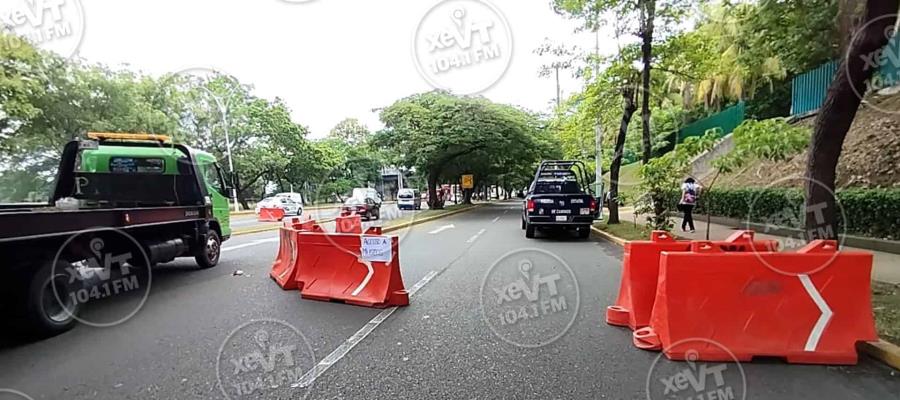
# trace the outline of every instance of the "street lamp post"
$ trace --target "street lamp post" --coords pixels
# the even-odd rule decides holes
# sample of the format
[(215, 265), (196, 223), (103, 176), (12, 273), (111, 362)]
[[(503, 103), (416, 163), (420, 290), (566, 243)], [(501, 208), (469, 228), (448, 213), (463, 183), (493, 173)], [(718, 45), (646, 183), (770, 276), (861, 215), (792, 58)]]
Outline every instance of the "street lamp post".
[[(226, 142), (226, 155), (229, 166), (231, 189), (231, 198), (235, 212), (239, 211), (235, 178), (235, 171), (232, 156), (231, 142), (228, 127), (228, 110), (227, 105), (223, 104), (219, 97), (210, 90), (203, 86), (199, 87), (207, 92), (215, 102), (222, 116), (222, 121)], [(233, 92), (234, 88), (230, 88), (229, 95)]]

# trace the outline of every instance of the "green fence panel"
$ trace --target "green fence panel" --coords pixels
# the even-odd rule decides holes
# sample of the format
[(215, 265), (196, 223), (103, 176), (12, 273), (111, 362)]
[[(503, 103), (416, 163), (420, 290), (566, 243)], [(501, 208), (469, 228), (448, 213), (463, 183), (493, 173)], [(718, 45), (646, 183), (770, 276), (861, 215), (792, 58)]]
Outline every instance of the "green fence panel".
[(679, 142), (683, 141), (687, 137), (704, 135), (709, 129), (720, 128), (723, 136), (729, 134), (745, 120), (745, 105), (743, 101), (733, 106), (728, 108), (719, 113), (690, 124), (680, 130), (678, 137)]
[(792, 104), (791, 115), (802, 115), (819, 109), (824, 101), (829, 87), (838, 69), (838, 60), (834, 60), (823, 65), (811, 71), (795, 77), (792, 84)]

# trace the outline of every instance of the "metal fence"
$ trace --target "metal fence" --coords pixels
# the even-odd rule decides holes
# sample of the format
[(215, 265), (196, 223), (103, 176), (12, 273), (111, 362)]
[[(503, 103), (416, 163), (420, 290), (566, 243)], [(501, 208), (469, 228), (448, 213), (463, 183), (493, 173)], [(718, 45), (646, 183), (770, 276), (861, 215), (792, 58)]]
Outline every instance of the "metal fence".
[(793, 79), (792, 88), (792, 100), (791, 115), (793, 116), (806, 114), (818, 110), (824, 101), (829, 87), (837, 71), (839, 63), (838, 60), (834, 60), (806, 73), (797, 76)]
[(720, 128), (722, 136), (728, 135), (745, 120), (745, 103), (741, 102), (707, 118), (694, 122), (679, 130), (678, 141), (682, 142), (685, 138), (693, 136), (701, 136), (711, 129)]

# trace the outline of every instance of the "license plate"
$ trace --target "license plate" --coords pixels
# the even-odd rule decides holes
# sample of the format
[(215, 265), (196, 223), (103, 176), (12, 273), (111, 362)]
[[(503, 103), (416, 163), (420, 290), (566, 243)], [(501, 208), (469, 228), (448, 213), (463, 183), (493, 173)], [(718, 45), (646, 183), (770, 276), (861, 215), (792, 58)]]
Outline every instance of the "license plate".
[(567, 222), (568, 218), (567, 216), (557, 216), (556, 219), (557, 222)]

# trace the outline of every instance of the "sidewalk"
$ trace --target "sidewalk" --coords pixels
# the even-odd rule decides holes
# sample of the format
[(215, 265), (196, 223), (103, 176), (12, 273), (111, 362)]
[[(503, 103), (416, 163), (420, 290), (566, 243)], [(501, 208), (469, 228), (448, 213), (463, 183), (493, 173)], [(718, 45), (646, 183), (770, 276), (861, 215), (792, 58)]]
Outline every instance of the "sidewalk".
[[(900, 255), (896, 254), (844, 246), (842, 249), (869, 252), (874, 254), (872, 279), (879, 281), (896, 284), (900, 284)], [(696, 233), (681, 232), (681, 215), (673, 219), (674, 227), (673, 233), (682, 238), (694, 240), (705, 240), (707, 225), (705, 220), (695, 220)], [(710, 228), (710, 240), (724, 240), (737, 229), (728, 226), (711, 223)], [(624, 207), (620, 212), (620, 220), (624, 223), (634, 221), (633, 209)], [(780, 236), (757, 233), (758, 238), (784, 241), (790, 239)], [(637, 223), (646, 224), (646, 216), (638, 216)]]

